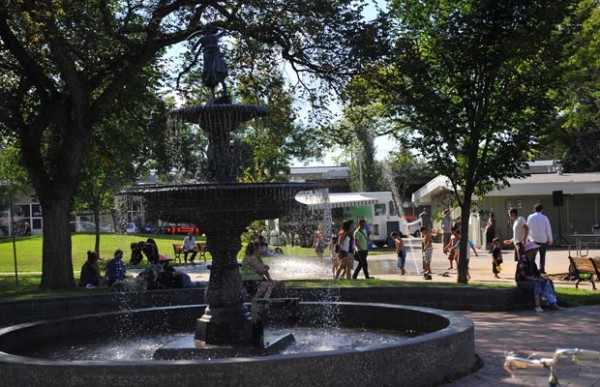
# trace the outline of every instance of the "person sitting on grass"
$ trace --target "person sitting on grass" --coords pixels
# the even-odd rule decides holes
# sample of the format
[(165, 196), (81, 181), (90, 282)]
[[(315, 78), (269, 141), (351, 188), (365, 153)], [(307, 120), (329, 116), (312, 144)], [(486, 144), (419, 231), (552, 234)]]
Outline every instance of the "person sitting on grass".
[(124, 280), (126, 275), (126, 268), (125, 264), (122, 260), (123, 256), (123, 251), (119, 249), (114, 252), (114, 258), (110, 260), (107, 264), (105, 269), (106, 273), (105, 277), (106, 279), (106, 285), (111, 286), (116, 283)]
[(81, 269), (79, 283), (78, 282), (79, 287), (96, 287), (101, 285), (101, 272), (98, 263), (98, 257), (96, 253), (88, 250), (87, 255), (87, 260), (83, 265)]

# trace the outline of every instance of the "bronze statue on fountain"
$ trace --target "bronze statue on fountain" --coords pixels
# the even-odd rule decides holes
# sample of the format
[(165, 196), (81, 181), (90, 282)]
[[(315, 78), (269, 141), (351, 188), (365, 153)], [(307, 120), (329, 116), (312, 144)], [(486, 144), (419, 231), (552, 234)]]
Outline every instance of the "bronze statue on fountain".
[[(227, 89), (225, 81), (228, 75), (228, 69), (219, 46), (219, 39), (226, 34), (213, 24), (208, 24), (204, 29), (193, 34), (188, 38), (190, 39), (200, 34), (202, 34), (199, 40), (193, 46), (193, 50), (197, 52), (196, 58), (201, 51), (203, 55), (203, 66), (202, 79), (203, 85), (211, 89), (212, 99), (206, 104), (231, 104), (232, 101)], [(222, 88), (221, 96), (216, 97), (215, 92), (215, 88), (220, 84)]]

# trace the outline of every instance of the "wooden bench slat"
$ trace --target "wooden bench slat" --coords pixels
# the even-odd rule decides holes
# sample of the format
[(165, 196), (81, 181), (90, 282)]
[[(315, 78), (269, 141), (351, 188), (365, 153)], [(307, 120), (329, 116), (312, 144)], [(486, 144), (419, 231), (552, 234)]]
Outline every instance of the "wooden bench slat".
[[(600, 281), (600, 258), (576, 257), (572, 257), (568, 256), (569, 260), (574, 268), (579, 274), (576, 284), (575, 284), (577, 289), (579, 282), (584, 281), (590, 281), (594, 290), (596, 290), (594, 279), (594, 273)], [(582, 278), (580, 275), (582, 274), (587, 274), (591, 276), (588, 278)]]

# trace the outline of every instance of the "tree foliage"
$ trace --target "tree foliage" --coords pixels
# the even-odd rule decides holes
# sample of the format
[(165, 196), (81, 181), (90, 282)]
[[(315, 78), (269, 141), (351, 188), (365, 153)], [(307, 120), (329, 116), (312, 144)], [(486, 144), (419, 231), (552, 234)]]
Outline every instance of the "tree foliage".
[(563, 71), (563, 83), (557, 91), (557, 98), (560, 104), (562, 126), (550, 139), (552, 144), (558, 147), (558, 157), (562, 159), (565, 169), (570, 172), (587, 172), (600, 171), (600, 15), (600, 3), (596, 0), (583, 0), (579, 4), (571, 19), (565, 24), (565, 28), (574, 29), (573, 37), (566, 46), (566, 57), (562, 65)]
[(399, 151), (391, 153), (386, 160), (388, 164), (389, 168), (390, 178), (397, 190), (400, 200), (411, 199), (408, 195), (411, 188), (421, 186), (434, 177), (430, 165), (424, 160), (413, 156), (405, 147)]
[[(537, 140), (555, 116), (553, 102), (548, 94), (555, 84), (561, 52), (559, 25), (568, 14), (571, 1), (546, 2), (509, 0), (500, 2), (479, 0), (437, 1), (398, 0), (391, 2), (389, 14), (395, 25), (395, 32), (390, 38), (394, 45), (389, 56), (365, 73), (376, 96), (387, 106), (398, 127), (413, 132), (409, 143), (431, 165), (435, 172), (447, 176), (455, 190), (463, 218), (468, 219), (472, 194), (483, 194), (496, 186), (507, 183), (509, 177), (524, 177), (522, 169), (535, 152)], [(466, 260), (461, 259), (459, 282), (466, 282)], [(467, 236), (467, 222), (463, 222), (462, 234)], [(466, 252), (466, 245), (461, 248), (462, 255)]]
[(165, 125), (166, 110), (163, 101), (153, 88), (157, 80), (158, 72), (149, 65), (130, 85), (118, 94), (109, 113), (100, 119), (94, 131), (89, 149), (86, 153), (75, 198), (75, 209), (93, 211), (96, 230), (96, 242), (95, 251), (99, 254), (100, 234), (100, 214), (109, 212), (114, 215), (114, 196), (120, 191), (134, 184), (136, 180), (149, 174), (163, 156), (168, 135)]
[(360, 7), (353, 0), (297, 2), (269, 0), (247, 1), (140, 0), (67, 0), (51, 2), (0, 0), (0, 129), (15, 134), (27, 169), (44, 210), (44, 239), (41, 287), (62, 288), (74, 286), (68, 218), (72, 205), (72, 199), (93, 134), (103, 116), (112, 112), (119, 91), (129, 87), (139, 73), (168, 46), (183, 41), (210, 22), (244, 38), (262, 42), (301, 75), (321, 75), (328, 82), (339, 82), (356, 63), (345, 43), (356, 41), (356, 30), (360, 25)]

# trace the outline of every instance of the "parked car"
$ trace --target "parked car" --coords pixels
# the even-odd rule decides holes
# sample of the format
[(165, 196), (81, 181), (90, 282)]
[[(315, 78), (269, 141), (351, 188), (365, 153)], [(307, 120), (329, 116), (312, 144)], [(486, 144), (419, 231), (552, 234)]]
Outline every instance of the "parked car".
[(148, 224), (144, 226), (141, 231), (145, 234), (155, 234), (158, 232), (158, 228), (152, 225)]
[(139, 229), (135, 223), (128, 223), (126, 226), (126, 230), (125, 230), (127, 234), (131, 234), (139, 232)]
[(112, 233), (114, 232), (114, 228), (112, 224), (103, 224), (105, 225), (100, 225), (100, 232)]
[(180, 234), (187, 234), (191, 232), (199, 236), (199, 228), (192, 224), (181, 223), (177, 224), (170, 223), (166, 223), (161, 226), (161, 232), (165, 234), (169, 234), (173, 235)]
[(71, 232), (95, 232), (95, 225), (93, 222), (85, 221), (75, 222), (77, 221), (70, 221), (69, 223), (69, 227)]

